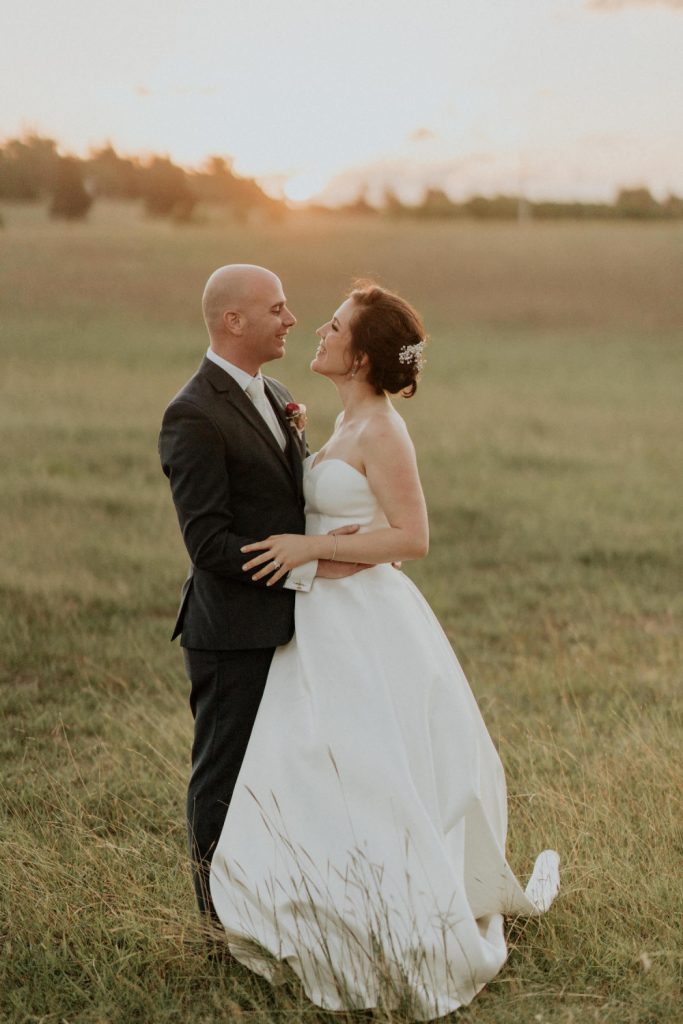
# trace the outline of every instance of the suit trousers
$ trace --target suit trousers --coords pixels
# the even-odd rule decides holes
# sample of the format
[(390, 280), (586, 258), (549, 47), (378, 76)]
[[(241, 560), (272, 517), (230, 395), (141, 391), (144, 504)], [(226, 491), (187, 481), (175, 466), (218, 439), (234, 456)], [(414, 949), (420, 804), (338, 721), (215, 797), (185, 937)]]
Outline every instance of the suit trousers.
[(192, 765), (187, 798), (188, 839), (192, 861), (194, 886), (200, 911), (218, 921), (210, 896), (209, 875), (211, 860), (221, 832), (264, 689), (275, 648), (227, 651), (217, 651), (183, 648), (185, 667), (191, 685), (190, 705), (194, 721), (194, 738), (192, 750)]

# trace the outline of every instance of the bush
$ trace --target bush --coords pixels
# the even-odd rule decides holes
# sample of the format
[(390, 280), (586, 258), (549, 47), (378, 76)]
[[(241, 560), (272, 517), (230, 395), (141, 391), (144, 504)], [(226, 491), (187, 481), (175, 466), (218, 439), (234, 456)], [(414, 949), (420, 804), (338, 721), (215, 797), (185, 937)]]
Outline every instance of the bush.
[(662, 212), (659, 204), (646, 187), (629, 189), (620, 189), (616, 199), (615, 206), (621, 216), (631, 218), (650, 218), (660, 216)]
[(184, 221), (189, 220), (196, 201), (189, 187), (185, 173), (181, 168), (175, 165), (167, 158), (155, 158), (145, 172), (143, 190), (146, 211), (150, 216), (157, 217), (172, 216), (175, 220)]
[(35, 201), (45, 194), (51, 194), (54, 189), (60, 159), (57, 153), (56, 144), (54, 140), (29, 133), (21, 139), (9, 139), (0, 150), (0, 197), (25, 201)]
[(83, 183), (81, 162), (73, 158), (61, 158), (56, 171), (52, 203), (49, 214), (53, 217), (71, 220), (82, 219), (87, 215), (93, 200), (86, 190)]

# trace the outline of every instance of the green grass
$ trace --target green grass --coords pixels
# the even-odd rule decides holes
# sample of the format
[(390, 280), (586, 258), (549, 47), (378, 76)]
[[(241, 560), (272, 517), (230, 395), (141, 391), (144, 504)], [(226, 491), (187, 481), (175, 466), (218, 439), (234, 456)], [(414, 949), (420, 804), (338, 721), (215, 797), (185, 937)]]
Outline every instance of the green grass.
[(185, 849), (183, 807), (192, 726), (179, 650), (168, 641), (186, 560), (155, 446), (161, 410), (198, 364), (206, 344), (198, 306), (204, 280), (216, 265), (237, 260), (262, 262), (279, 272), (299, 324), (277, 373), (309, 408), (313, 447), (325, 438), (337, 410), (334, 390), (306, 371), (315, 345), (314, 328), (333, 311), (354, 275), (373, 275), (404, 293), (423, 311), (432, 338), (426, 372), (415, 399), (400, 404), (418, 448), (433, 533), (429, 558), (406, 568), (433, 605), (463, 662), (506, 767), (510, 798), (510, 859), (523, 878), (540, 848), (554, 845), (562, 855), (563, 889), (547, 918), (511, 924), (511, 956), (503, 972), (457, 1019), (470, 1024), (533, 1022), (648, 1024), (680, 1021), (683, 880), (681, 874), (681, 375), (683, 230), (679, 225), (419, 224), (301, 219), (278, 227), (238, 226), (215, 217), (185, 228), (143, 221), (134, 207), (98, 205), (89, 224), (60, 227), (39, 210), (5, 207), (0, 243), (2, 332), (0, 546), (2, 757), (0, 1018), (9, 1022), (183, 1022), (339, 1020), (309, 1005), (294, 985), (276, 991), (247, 972), (208, 959), (194, 908)]

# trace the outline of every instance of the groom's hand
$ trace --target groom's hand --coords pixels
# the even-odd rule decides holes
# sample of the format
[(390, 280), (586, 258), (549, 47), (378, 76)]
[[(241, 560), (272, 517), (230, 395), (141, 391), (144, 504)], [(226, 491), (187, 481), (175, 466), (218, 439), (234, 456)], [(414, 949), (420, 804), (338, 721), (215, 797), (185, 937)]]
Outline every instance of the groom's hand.
[[(316, 576), (320, 578), (335, 579), (346, 578), (372, 566), (362, 563), (355, 563), (325, 559), (319, 559)], [(327, 532), (332, 536), (337, 536), (355, 534), (360, 528), (359, 524), (351, 524), (353, 525), (343, 526)]]
[(318, 561), (316, 578), (339, 579), (351, 576), (372, 566), (362, 563), (355, 563), (327, 560), (322, 559)]

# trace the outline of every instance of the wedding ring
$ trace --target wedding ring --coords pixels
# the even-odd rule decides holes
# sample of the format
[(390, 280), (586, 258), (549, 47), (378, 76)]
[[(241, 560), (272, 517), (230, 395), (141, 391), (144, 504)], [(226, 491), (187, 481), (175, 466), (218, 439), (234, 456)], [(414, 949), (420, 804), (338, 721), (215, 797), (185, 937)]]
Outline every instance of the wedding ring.
[(272, 565), (276, 570), (280, 568), (282, 564), (275, 560), (273, 560)]

